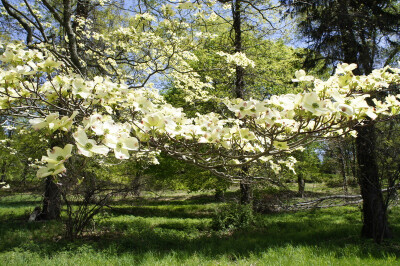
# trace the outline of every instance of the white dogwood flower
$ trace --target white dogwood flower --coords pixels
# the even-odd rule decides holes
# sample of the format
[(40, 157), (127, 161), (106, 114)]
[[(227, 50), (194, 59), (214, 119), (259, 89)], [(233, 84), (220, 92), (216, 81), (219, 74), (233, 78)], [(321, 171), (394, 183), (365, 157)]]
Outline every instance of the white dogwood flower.
[(105, 145), (114, 150), (115, 157), (118, 159), (129, 159), (130, 155), (129, 154), (129, 150), (138, 150), (139, 148), (139, 144), (138, 140), (134, 137), (131, 137), (126, 134), (122, 134), (121, 136), (111, 135), (111, 134), (106, 136), (105, 141), (104, 140)]
[(72, 144), (68, 144), (63, 148), (57, 147), (57, 146), (52, 148), (51, 150), (47, 150), (47, 155), (49, 156), (44, 156), (42, 157), (42, 161), (44, 161), (50, 164), (58, 165), (63, 163), (73, 154), (71, 154), (73, 146)]
[(77, 146), (80, 153), (85, 156), (90, 158), (94, 154), (108, 155), (109, 150), (106, 146), (102, 145), (97, 145), (96, 141), (92, 139), (88, 139), (88, 138), (84, 129), (82, 128), (78, 128), (77, 132), (74, 133), (73, 136), (76, 141)]

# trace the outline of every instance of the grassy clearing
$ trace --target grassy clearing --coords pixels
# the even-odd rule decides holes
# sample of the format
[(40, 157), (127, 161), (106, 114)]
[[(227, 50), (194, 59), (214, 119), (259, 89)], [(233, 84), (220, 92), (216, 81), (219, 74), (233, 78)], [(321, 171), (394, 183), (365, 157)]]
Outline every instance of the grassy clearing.
[(400, 265), (400, 208), (391, 209), (391, 223), (396, 237), (382, 245), (376, 245), (371, 241), (358, 238), (361, 227), (359, 208), (348, 207), (292, 213), (286, 213), (260, 216), (255, 228), (233, 232), (215, 232), (210, 229), (214, 209), (219, 205), (213, 202), (207, 197), (181, 197), (138, 200), (121, 200), (114, 203), (113, 208), (107, 209), (96, 218), (91, 232), (79, 240), (71, 242), (62, 239), (62, 222), (43, 222), (27, 223), (29, 212), (40, 203), (40, 197), (33, 195), (18, 195), (0, 197), (0, 264), (9, 265), (148, 265), (291, 265)]

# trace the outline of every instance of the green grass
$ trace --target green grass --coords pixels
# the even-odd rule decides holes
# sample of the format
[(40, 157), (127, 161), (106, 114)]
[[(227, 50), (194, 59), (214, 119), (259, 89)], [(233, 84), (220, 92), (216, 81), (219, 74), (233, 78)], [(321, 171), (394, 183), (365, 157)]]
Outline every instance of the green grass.
[(164, 199), (127, 200), (115, 202), (112, 209), (107, 209), (96, 218), (91, 232), (76, 241), (67, 241), (62, 238), (63, 223), (59, 222), (40, 222), (28, 223), (27, 218), (34, 207), (40, 204), (40, 197), (32, 195), (18, 195), (14, 196), (1, 196), (0, 201), (0, 265), (233, 265), (400, 265), (400, 208), (391, 209), (390, 218), (395, 237), (380, 245), (359, 237), (361, 226), (361, 211), (355, 207), (347, 207), (292, 213), (273, 214), (260, 216), (255, 228), (233, 232), (215, 232), (210, 229), (211, 219), (218, 204), (206, 197), (179, 197)]

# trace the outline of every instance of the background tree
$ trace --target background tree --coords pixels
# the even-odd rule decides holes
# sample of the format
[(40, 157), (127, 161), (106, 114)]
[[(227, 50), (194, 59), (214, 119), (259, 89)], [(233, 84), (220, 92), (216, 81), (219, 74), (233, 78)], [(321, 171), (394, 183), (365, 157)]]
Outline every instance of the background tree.
[[(299, 20), (298, 26), (301, 33), (305, 38), (311, 50), (321, 54), (326, 61), (334, 64), (338, 62), (355, 63), (359, 66), (355, 74), (370, 74), (374, 66), (379, 65), (383, 62), (391, 62), (398, 48), (396, 37), (399, 31), (399, 23), (400, 13), (395, 1), (366, 1), (344, 0), (336, 1), (322, 0), (320, 1), (280, 1), (289, 5), (289, 11), (298, 16)], [(371, 238), (378, 242), (391, 235), (387, 221), (387, 215), (381, 191), (381, 184), (379, 178), (376, 157), (376, 137), (373, 123), (367, 126), (360, 126), (357, 130), (358, 134), (356, 142), (359, 173), (359, 181), (363, 198), (363, 224), (362, 235)], [(392, 49), (392, 56), (386, 59), (382, 58), (382, 51)], [(312, 65), (317, 58), (313, 57), (307, 62)], [(369, 101), (372, 103), (372, 98), (377, 96), (372, 95)]]
[[(268, 97), (279, 91), (283, 93), (286, 89), (284, 85), (288, 85), (290, 80), (286, 74), (285, 70), (291, 71), (291, 67), (295, 68), (299, 58), (295, 56), (291, 57), (295, 52), (281, 42), (276, 42), (267, 40), (272, 34), (278, 32), (279, 26), (271, 22), (277, 13), (275, 9), (280, 7), (267, 1), (251, 1), (234, 0), (230, 1), (218, 1), (220, 4), (210, 12), (215, 18), (197, 26), (204, 31), (215, 34), (219, 37), (210, 40), (197, 50), (199, 61), (195, 62), (193, 67), (203, 74), (212, 78), (213, 82), (213, 94), (242, 99), (256, 98), (263, 99)], [(247, 204), (252, 201), (252, 190), (251, 186), (252, 180), (243, 178), (240, 184), (241, 202)], [(275, 71), (278, 64), (290, 66), (284, 70)], [(223, 51), (218, 56), (214, 54), (209, 55), (209, 51)], [(252, 60), (245, 63), (240, 57), (246, 57)], [(271, 91), (273, 86), (276, 91)], [(243, 171), (249, 171), (243, 167)], [(260, 79), (264, 80), (261, 85)]]
[(1, 136), (0, 151), (1, 155), (0, 160), (1, 180), (4, 181), (11, 182), (21, 188), (25, 185), (34, 181), (36, 175), (34, 166), (39, 162), (48, 145), (47, 141), (42, 138), (38, 132), (20, 129), (18, 124), (12, 123), (16, 121), (8, 121), (3, 123), (9, 125), (1, 127), (0, 136)]

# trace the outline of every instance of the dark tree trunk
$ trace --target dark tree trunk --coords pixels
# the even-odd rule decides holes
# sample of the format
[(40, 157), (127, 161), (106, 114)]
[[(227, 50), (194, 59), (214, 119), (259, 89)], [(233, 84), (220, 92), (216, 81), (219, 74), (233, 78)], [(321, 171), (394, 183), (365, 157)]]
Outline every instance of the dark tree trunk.
[[(45, 188), (43, 201), (42, 206), (42, 211), (38, 219), (45, 220), (55, 220), (60, 219), (61, 210), (62, 202), (61, 188), (61, 184), (55, 184), (55, 176), (48, 176), (45, 180)], [(68, 143), (68, 135), (64, 134), (60, 136), (51, 140), (49, 144), (51, 148), (58, 146), (59, 147), (64, 147), (65, 143)], [(69, 186), (68, 185), (67, 179), (65, 174), (62, 179), (65, 180), (64, 189)], [(68, 115), (64, 112), (60, 112), (60, 115)], [(65, 167), (69, 168), (69, 162)], [(71, 172), (68, 173), (71, 174)]]
[(45, 220), (53, 220), (60, 219), (61, 209), (61, 192), (59, 186), (54, 182), (53, 177), (47, 177), (45, 183), (45, 190), (43, 203), (42, 212), (40, 216), (40, 219)]
[(347, 180), (346, 167), (345, 154), (344, 150), (342, 146), (342, 143), (339, 143), (338, 149), (339, 157), (340, 171), (342, 176), (343, 184), (343, 190), (346, 195), (348, 192)]
[(357, 156), (359, 168), (359, 181), (361, 189), (361, 193), (363, 200), (363, 219), (362, 236), (368, 238), (373, 238), (378, 244), (385, 238), (389, 238), (392, 236), (387, 219), (387, 210), (381, 190), (381, 185), (379, 177), (378, 168), (376, 161), (375, 147), (376, 143), (375, 131), (374, 124), (369, 125), (357, 128), (358, 135), (356, 139), (357, 151)]
[(242, 180), (240, 183), (240, 193), (241, 195), (240, 200), (241, 204), (251, 204), (253, 200), (253, 193), (252, 184), (246, 180)]
[[(237, 54), (237, 52), (242, 52), (243, 47), (242, 46), (242, 33), (241, 26), (242, 22), (241, 11), (241, 0), (233, 0), (232, 3), (233, 28), (235, 34), (234, 45), (234, 50)], [(244, 93), (245, 83), (244, 79), (245, 73), (245, 69), (241, 66), (236, 66), (235, 85), (235, 89), (234, 94), (236, 98), (244, 99)], [(243, 179), (240, 183), (240, 200), (241, 204), (248, 204), (252, 203), (253, 197), (252, 188), (252, 184), (247, 179)], [(247, 167), (243, 167), (242, 169), (244, 177), (248, 171)]]
[(132, 187), (133, 193), (136, 197), (140, 197), (142, 190), (142, 184), (141, 175), (140, 171), (137, 171), (133, 180), (132, 181)]
[(224, 190), (219, 188), (216, 188), (214, 197), (215, 201), (220, 202), (224, 202), (225, 199), (224, 194)]
[(356, 148), (356, 144), (354, 140), (353, 139), (351, 146), (352, 144), (352, 164), (351, 169), (353, 177), (354, 178), (356, 178), (358, 176), (357, 169), (357, 161), (356, 154), (357, 156)]
[[(236, 0), (232, 2), (233, 7), (232, 9), (233, 15), (233, 29), (235, 33), (234, 45), (234, 49), (235, 53), (242, 52), (242, 36), (241, 25), (242, 21), (241, 14), (241, 2), (240, 0)], [(244, 90), (245, 84), (244, 79), (245, 71), (243, 67), (241, 66), (236, 66), (235, 87), (235, 91), (234, 93), (236, 98), (240, 98), (243, 99), (244, 97)]]
[[(358, 172), (358, 176), (363, 202), (363, 225), (361, 235), (367, 238), (373, 238), (375, 242), (380, 243), (384, 238), (388, 238), (392, 236), (387, 219), (387, 211), (381, 190), (381, 186), (376, 158), (375, 144), (376, 146), (375, 126), (372, 123), (356, 128), (357, 133), (356, 144)], [(365, 48), (358, 45), (353, 30), (354, 21), (349, 20), (344, 22), (341, 28), (343, 45), (344, 58), (346, 63), (357, 63), (359, 67), (352, 72), (356, 75), (368, 74), (372, 71), (371, 66), (374, 57), (366, 56), (366, 53), (361, 51)], [(343, 11), (347, 17), (351, 18), (346, 12), (346, 4), (343, 4)], [(367, 99), (369, 105), (373, 105), (371, 98)], [(359, 50), (361, 54), (357, 57)], [(345, 0), (343, 3), (347, 3)]]
[(302, 173), (298, 173), (298, 181), (297, 179), (298, 183), (298, 192), (299, 196), (303, 198), (304, 197), (305, 185), (305, 180)]

